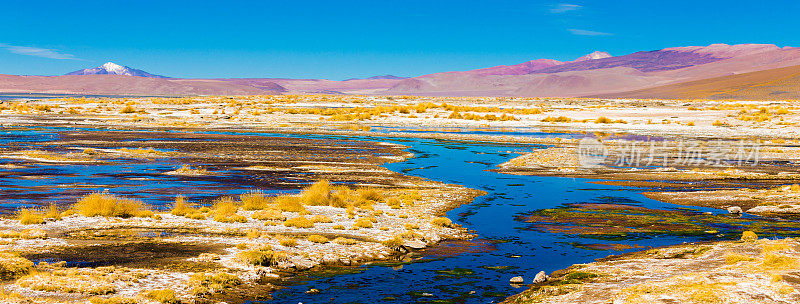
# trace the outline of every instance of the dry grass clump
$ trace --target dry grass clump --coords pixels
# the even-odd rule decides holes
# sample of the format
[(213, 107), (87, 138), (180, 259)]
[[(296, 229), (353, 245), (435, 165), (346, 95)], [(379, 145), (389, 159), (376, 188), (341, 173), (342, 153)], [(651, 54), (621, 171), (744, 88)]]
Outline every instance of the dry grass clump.
[(734, 253), (729, 253), (724, 256), (726, 263), (726, 264), (731, 265), (736, 264), (740, 262), (745, 261), (747, 262), (755, 260), (755, 258), (747, 255), (745, 255)]
[(0, 230), (0, 238), (19, 238), (21, 237), (21, 233), (19, 231), (9, 230)]
[(207, 295), (221, 293), (233, 288), (243, 283), (242, 281), (238, 276), (225, 272), (217, 272), (215, 273), (196, 273), (190, 277), (188, 284), (191, 289), (192, 294), (197, 295)]
[(27, 209), (21, 209), (16, 212), (16, 217), (22, 225), (43, 224), (45, 221), (43, 216), (37, 210), (31, 209), (25, 208)]
[(138, 110), (130, 105), (126, 105), (123, 109), (120, 110), (120, 113), (123, 114), (127, 114), (136, 113), (137, 111)]
[(280, 210), (270, 209), (268, 210), (263, 210), (253, 213), (251, 217), (254, 219), (260, 220), (271, 221), (284, 221), (286, 218), (282, 213)]
[(268, 266), (277, 265), (279, 259), (282, 255), (273, 251), (270, 247), (267, 246), (262, 248), (251, 250), (243, 251), (238, 253), (236, 257), (237, 260), (245, 264), (256, 266)]
[(760, 267), (772, 270), (780, 270), (780, 271), (799, 268), (800, 264), (800, 259), (791, 256), (780, 254), (767, 253), (763, 255), (763, 260)]
[(170, 213), (177, 216), (185, 216), (188, 214), (199, 212), (195, 208), (191, 207), (186, 201), (185, 197), (181, 196), (177, 196), (174, 202)]
[(11, 253), (0, 252), (0, 279), (4, 280), (14, 278), (26, 274), (30, 271), (33, 266), (32, 262), (26, 259), (15, 254)]
[(272, 203), (269, 198), (265, 196), (263, 192), (259, 191), (253, 191), (240, 195), (240, 199), (242, 203), (242, 208), (246, 210), (261, 210), (266, 209), (271, 206)]
[(355, 228), (372, 228), (373, 226), (373, 221), (368, 218), (361, 218), (357, 219), (353, 226)]
[(390, 208), (395, 209), (400, 209), (402, 206), (402, 202), (399, 198), (395, 197), (391, 197), (387, 199), (386, 198), (386, 203)]
[(209, 175), (209, 173), (206, 169), (202, 168), (192, 168), (191, 166), (187, 165), (182, 165), (181, 167), (175, 170), (166, 173), (170, 174), (188, 176), (198, 176)]
[(332, 223), (333, 221), (328, 217), (324, 215), (317, 215), (313, 217), (310, 220), (315, 223)]
[(21, 209), (16, 212), (16, 217), (22, 225), (41, 224), (45, 223), (45, 219), (62, 220), (62, 211), (58, 206), (54, 204), (50, 204), (47, 209), (33, 208), (29, 208)]
[(332, 242), (342, 245), (353, 245), (358, 243), (359, 242), (353, 239), (341, 237), (336, 237)]
[(750, 231), (744, 231), (741, 238), (741, 241), (748, 242), (755, 242), (758, 238), (756, 234), (754, 232)]
[(135, 298), (124, 297), (120, 296), (116, 296), (108, 298), (97, 297), (93, 297), (89, 299), (89, 303), (94, 304), (137, 304), (141, 301)]
[(310, 235), (308, 238), (309, 241), (315, 243), (325, 243), (329, 242), (329, 239), (321, 235)]
[(174, 291), (171, 289), (154, 289), (144, 293), (144, 297), (148, 299), (167, 304), (180, 304), (181, 302), (176, 296)]
[(287, 247), (294, 247), (298, 245), (297, 239), (290, 237), (281, 237), (279, 241), (280, 245)]
[(300, 200), (296, 197), (292, 196), (282, 196), (276, 198), (276, 201), (278, 209), (285, 212), (299, 212), (306, 211), (302, 204)]
[(239, 207), (233, 199), (229, 197), (223, 197), (223, 198), (216, 200), (212, 207), (212, 212), (214, 215), (214, 220), (220, 222), (226, 223), (237, 222), (247, 222), (247, 218), (242, 215), (237, 214)]
[(541, 120), (543, 122), (562, 122), (567, 123), (572, 121), (572, 119), (564, 116), (554, 117), (549, 116)]
[(302, 216), (298, 217), (292, 218), (284, 222), (284, 226), (288, 227), (305, 228), (313, 228), (314, 226), (314, 222)]
[(93, 193), (80, 198), (73, 208), (76, 212), (88, 217), (96, 216), (117, 217), (125, 218), (134, 217), (148, 217), (153, 215), (152, 211), (146, 209), (142, 202), (138, 200), (118, 197), (107, 193)]
[(147, 156), (164, 156), (169, 154), (168, 152), (164, 152), (156, 150), (152, 148), (121, 148), (116, 151), (123, 153), (136, 155)]
[(315, 183), (309, 187), (304, 189), (300, 194), (300, 202), (305, 205), (329, 205), (331, 197), (331, 187), (329, 181), (325, 180), (320, 180)]
[(442, 227), (451, 227), (453, 224), (451, 220), (445, 217), (438, 217), (432, 220), (431, 219), (431, 224)]
[(47, 238), (47, 232), (44, 230), (40, 229), (36, 228), (38, 229), (31, 229), (23, 230), (20, 234), (19, 236), (24, 239), (42, 239)]
[(387, 239), (381, 242), (381, 244), (390, 248), (395, 248), (401, 246), (404, 242), (403, 238), (397, 235), (389, 239)]
[(128, 279), (132, 280), (133, 278), (125, 274), (123, 270), (118, 270), (113, 267), (99, 267), (96, 269), (79, 269), (73, 268), (59, 269), (49, 272), (41, 272), (28, 275), (17, 280), (17, 284), (22, 287), (40, 291), (90, 294), (95, 295), (104, 295), (116, 292), (113, 281), (119, 279)]

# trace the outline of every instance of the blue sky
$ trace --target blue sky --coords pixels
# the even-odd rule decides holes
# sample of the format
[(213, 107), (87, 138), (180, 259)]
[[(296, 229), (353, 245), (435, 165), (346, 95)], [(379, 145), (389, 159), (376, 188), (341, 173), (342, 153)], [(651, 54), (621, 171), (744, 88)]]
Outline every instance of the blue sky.
[(595, 50), (606, 51), (613, 55), (678, 46), (720, 43), (768, 43), (783, 46), (800, 46), (800, 27), (796, 22), (800, 1), (772, 1), (766, 2), (726, 0), (626, 1), (435, 1), (431, 0), (373, 1), (168, 1), (126, 0), (70, 1), (3, 0), (0, 6), (4, 12), (0, 18), (0, 74), (57, 75), (111, 61), (165, 76), (193, 78), (231, 77), (269, 77), (341, 79), (388, 74), (411, 76), (444, 71), (466, 70), (543, 58), (570, 60)]

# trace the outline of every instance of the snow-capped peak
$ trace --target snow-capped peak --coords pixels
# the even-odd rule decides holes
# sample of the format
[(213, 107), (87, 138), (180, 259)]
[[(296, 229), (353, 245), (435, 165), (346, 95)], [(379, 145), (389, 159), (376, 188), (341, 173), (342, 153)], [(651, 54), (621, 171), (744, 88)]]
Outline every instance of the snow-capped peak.
[(112, 62), (108, 62), (100, 66), (100, 67), (109, 72), (114, 74), (121, 75), (125, 73), (126, 67), (119, 65), (116, 64)]
[(606, 52), (596, 51), (581, 57), (575, 60), (575, 62), (600, 59), (612, 57), (609, 53)]
[(154, 75), (141, 70), (135, 69), (128, 67), (116, 64), (112, 62), (108, 62), (100, 66), (94, 68), (79, 70), (65, 75), (112, 75), (135, 76), (141, 77), (162, 78), (167, 78), (163, 76)]

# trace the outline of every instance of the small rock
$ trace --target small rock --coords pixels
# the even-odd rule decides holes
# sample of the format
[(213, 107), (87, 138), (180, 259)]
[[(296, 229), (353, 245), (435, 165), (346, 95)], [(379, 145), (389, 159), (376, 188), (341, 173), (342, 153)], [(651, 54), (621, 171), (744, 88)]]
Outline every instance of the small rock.
[(741, 207), (737, 206), (734, 206), (727, 208), (727, 211), (731, 214), (742, 214), (742, 210)]
[(533, 283), (541, 283), (547, 281), (548, 277), (544, 271), (540, 271), (535, 277), (533, 280)]
[(525, 281), (524, 280), (522, 276), (514, 276), (516, 277), (512, 277), (509, 282), (512, 284), (521, 284)]
[(210, 262), (220, 260), (220, 256), (218, 254), (210, 253), (203, 253), (198, 256), (198, 261), (203, 262)]
[(426, 243), (421, 241), (415, 240), (405, 240), (403, 246), (408, 247), (414, 249), (422, 249), (426, 247)]

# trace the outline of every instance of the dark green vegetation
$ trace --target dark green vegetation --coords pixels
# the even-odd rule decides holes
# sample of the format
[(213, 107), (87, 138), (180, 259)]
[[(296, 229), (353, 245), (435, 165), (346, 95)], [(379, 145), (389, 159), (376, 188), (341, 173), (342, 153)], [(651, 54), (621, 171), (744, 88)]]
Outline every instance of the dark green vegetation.
[(530, 229), (548, 232), (594, 236), (601, 238), (626, 238), (651, 235), (686, 235), (737, 236), (748, 229), (760, 235), (787, 236), (800, 235), (800, 223), (796, 222), (756, 217), (745, 218), (727, 214), (707, 214), (692, 209), (684, 208), (669, 210), (652, 209), (628, 204), (608, 204), (586, 203), (584, 204), (570, 204), (565, 207), (539, 210), (526, 215), (518, 216), (518, 220), (530, 223)]

